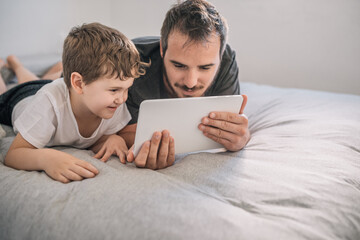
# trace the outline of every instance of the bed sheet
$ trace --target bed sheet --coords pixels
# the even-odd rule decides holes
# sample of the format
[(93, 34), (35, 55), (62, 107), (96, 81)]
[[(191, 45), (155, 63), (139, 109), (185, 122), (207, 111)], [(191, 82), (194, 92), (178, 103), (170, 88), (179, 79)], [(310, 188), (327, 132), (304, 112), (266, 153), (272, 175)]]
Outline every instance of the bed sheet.
[[(100, 174), (92, 179), (64, 184), (52, 180), (43, 172), (31, 172), (14, 170), (0, 163), (0, 239), (355, 239), (360, 238), (360, 96), (297, 89), (281, 88), (251, 83), (241, 83), (241, 92), (248, 95), (248, 103), (245, 112), (249, 119), (251, 139), (243, 150), (236, 152), (185, 154), (177, 155), (175, 164), (169, 168), (155, 171), (137, 168), (132, 164), (123, 165), (113, 156), (106, 164), (94, 159), (91, 151), (68, 148), (57, 148), (89, 162), (100, 170)], [(1, 162), (14, 136), (9, 127), (3, 125), (8, 135), (0, 140)]]

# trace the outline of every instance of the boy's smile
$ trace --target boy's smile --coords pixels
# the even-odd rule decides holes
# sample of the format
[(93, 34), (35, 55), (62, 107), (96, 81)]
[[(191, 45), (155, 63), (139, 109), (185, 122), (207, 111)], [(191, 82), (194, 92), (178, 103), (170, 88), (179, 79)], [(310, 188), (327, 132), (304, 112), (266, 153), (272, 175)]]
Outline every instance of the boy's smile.
[(92, 118), (99, 118), (108, 119), (112, 117), (119, 106), (125, 102), (128, 96), (128, 88), (133, 85), (134, 78), (129, 78), (125, 80), (121, 80), (115, 77), (103, 77), (86, 85), (82, 82), (82, 90), (80, 95), (81, 101), (82, 109), (80, 114), (87, 117)]

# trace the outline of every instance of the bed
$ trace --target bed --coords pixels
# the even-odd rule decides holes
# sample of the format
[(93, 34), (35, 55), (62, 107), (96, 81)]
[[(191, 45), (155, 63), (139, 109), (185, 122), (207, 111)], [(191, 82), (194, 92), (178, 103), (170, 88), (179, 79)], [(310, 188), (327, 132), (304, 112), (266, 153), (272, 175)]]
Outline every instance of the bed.
[(92, 179), (64, 184), (52, 180), (43, 172), (31, 172), (14, 170), (3, 165), (4, 157), (14, 137), (11, 127), (2, 125), (7, 135), (0, 139), (0, 239), (192, 239), (360, 239), (360, 96), (307, 90), (275, 87), (245, 82), (241, 82), (242, 93), (247, 94), (249, 99), (245, 112), (248, 117), (252, 137), (246, 147), (238, 152), (202, 153), (177, 155), (175, 165), (158, 171), (137, 168), (132, 164), (123, 165), (114, 156), (105, 164), (94, 158), (91, 151), (68, 148), (57, 148), (89, 162), (100, 170), (100, 174)]

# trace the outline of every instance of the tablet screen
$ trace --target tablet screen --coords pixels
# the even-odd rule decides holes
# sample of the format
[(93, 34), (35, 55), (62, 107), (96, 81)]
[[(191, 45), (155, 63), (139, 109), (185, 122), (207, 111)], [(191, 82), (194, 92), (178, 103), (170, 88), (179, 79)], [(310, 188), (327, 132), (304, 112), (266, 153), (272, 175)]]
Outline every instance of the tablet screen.
[(229, 95), (225, 96), (203, 97), (163, 99), (144, 100), (140, 106), (136, 133), (135, 138), (134, 155), (136, 156), (142, 145), (145, 141), (150, 140), (155, 131), (168, 130), (175, 141), (175, 154), (190, 152), (194, 152), (213, 149), (222, 148), (223, 146), (204, 136), (202, 132), (198, 128), (202, 118), (206, 116), (213, 111), (217, 111), (239, 113), (243, 99), (241, 95)]

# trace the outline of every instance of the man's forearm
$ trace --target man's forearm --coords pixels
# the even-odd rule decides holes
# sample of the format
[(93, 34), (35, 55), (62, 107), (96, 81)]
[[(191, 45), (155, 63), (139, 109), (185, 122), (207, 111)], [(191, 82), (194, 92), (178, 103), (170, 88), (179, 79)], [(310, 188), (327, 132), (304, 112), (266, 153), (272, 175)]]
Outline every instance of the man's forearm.
[(134, 144), (136, 129), (137, 124), (131, 124), (133, 125), (128, 125), (119, 132), (118, 135), (122, 137), (125, 141), (128, 148), (132, 148), (130, 147)]

